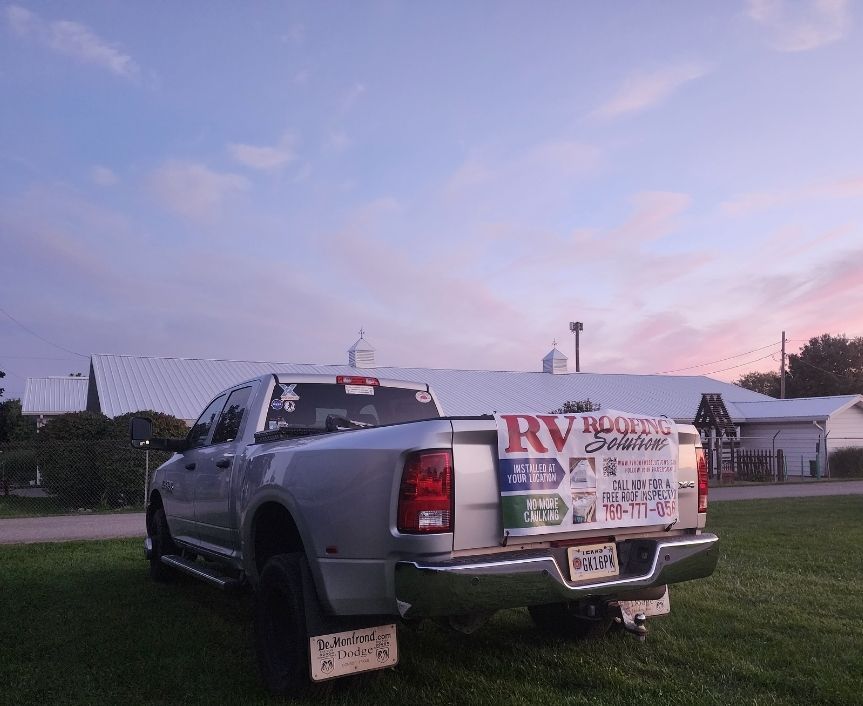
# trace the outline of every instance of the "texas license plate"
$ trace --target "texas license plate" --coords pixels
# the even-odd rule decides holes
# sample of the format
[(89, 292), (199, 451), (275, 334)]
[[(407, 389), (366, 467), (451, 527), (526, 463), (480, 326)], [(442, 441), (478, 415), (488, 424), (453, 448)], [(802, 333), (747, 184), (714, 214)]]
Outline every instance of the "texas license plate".
[(394, 666), (398, 661), (397, 635), (395, 623), (376, 627), (310, 637), (310, 668), (313, 681), (321, 681), (351, 674)]
[(576, 581), (617, 576), (619, 571), (616, 548), (615, 543), (604, 543), (600, 544), (570, 547), (567, 552), (571, 580)]

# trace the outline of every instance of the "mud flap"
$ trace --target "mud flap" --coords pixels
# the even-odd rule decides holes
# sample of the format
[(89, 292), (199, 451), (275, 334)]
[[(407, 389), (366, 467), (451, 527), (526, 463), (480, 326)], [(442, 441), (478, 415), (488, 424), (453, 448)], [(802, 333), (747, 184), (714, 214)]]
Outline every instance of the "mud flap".
[(309, 664), (311, 679), (316, 682), (357, 673), (395, 666), (398, 661), (397, 628), (393, 616), (337, 616), (325, 614), (321, 607), (307, 562), (302, 562), (303, 601), (305, 605), (307, 637), (309, 641)]

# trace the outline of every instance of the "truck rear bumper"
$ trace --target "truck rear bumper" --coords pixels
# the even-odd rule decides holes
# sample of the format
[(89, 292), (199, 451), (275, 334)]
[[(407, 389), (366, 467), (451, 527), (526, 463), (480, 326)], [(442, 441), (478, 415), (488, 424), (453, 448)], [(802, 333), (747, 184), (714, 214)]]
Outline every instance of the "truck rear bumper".
[(708, 576), (714, 571), (718, 557), (718, 538), (712, 534), (700, 534), (652, 541), (653, 556), (643, 564), (644, 569), (635, 575), (625, 570), (619, 577), (585, 583), (573, 583), (565, 577), (551, 550), (520, 558), (494, 559), (466, 562), (462, 560), (430, 564), (408, 561), (397, 562), (395, 569), (395, 588), (399, 611), (404, 618), (453, 615), (606, 596), (610, 598), (634, 591)]

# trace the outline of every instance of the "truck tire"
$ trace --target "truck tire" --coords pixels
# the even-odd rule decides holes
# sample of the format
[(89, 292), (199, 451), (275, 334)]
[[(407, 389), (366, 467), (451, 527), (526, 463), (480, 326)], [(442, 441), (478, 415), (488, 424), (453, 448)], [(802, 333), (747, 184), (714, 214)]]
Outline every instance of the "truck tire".
[(302, 564), (305, 560), (304, 554), (278, 554), (267, 561), (261, 573), (255, 594), (254, 623), (255, 643), (258, 662), (262, 678), (270, 693), (280, 696), (300, 696), (310, 687), (308, 645), (302, 575)]
[(177, 575), (166, 565), (161, 562), (162, 555), (177, 554), (178, 550), (171, 537), (165, 513), (163, 507), (159, 507), (154, 511), (151, 522), (153, 527), (152, 544), (152, 552), (150, 558), (150, 575), (153, 580), (164, 583), (172, 581)]
[(577, 613), (577, 605), (570, 603), (558, 603), (531, 606), (527, 608), (534, 622), (540, 629), (555, 633), (572, 639), (583, 640), (597, 639), (605, 636), (613, 623), (613, 618), (603, 615), (594, 619), (583, 617)]

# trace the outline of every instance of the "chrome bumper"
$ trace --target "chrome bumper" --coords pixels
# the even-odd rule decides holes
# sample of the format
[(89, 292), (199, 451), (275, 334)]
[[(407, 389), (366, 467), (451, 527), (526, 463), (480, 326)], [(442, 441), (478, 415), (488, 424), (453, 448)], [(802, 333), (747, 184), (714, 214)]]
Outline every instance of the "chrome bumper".
[(654, 543), (654, 554), (649, 569), (636, 575), (623, 574), (611, 579), (587, 583), (574, 583), (565, 578), (551, 551), (544, 555), (466, 563), (462, 561), (432, 564), (409, 561), (397, 562), (395, 569), (395, 589), (400, 614), (406, 618), (452, 615), (605, 596), (612, 597), (634, 591), (708, 576), (714, 571), (718, 557), (718, 538), (711, 533), (658, 540)]

